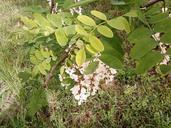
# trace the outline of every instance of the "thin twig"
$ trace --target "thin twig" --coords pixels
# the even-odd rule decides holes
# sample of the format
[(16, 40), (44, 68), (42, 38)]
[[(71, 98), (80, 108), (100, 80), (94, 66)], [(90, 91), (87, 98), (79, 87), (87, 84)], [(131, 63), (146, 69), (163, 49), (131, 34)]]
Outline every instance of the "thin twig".
[(51, 1), (50, 13), (53, 13), (51, 14), (55, 13), (55, 5), (56, 7), (55, 3), (56, 5), (55, 0), (51, 0)]
[(140, 7), (141, 8), (147, 8), (161, 1), (165, 3), (165, 0), (148, 0), (150, 1)]
[(46, 79), (45, 78), (44, 87), (47, 88), (50, 81), (53, 77), (54, 73), (55, 72), (57, 67), (60, 65), (62, 64), (60, 63), (63, 63), (68, 56), (68, 53), (67, 52), (63, 53), (62, 54), (62, 58), (54, 64), (49, 73)]

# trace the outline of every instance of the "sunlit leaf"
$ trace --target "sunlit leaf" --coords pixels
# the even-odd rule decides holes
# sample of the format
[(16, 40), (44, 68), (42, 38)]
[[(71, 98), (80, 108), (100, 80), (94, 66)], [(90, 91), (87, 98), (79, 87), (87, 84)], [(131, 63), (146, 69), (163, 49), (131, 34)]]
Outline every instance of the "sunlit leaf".
[(79, 15), (77, 18), (80, 22), (86, 25), (91, 26), (96, 26), (96, 25), (95, 21), (91, 18), (85, 15)]
[(76, 25), (75, 28), (76, 32), (81, 35), (87, 36), (88, 34), (84, 28), (80, 25)]
[(101, 26), (97, 27), (97, 31), (101, 34), (106, 37), (111, 38), (113, 37), (113, 33), (111, 29), (108, 27), (103, 25), (99, 25)]
[(48, 20), (40, 14), (39, 13), (35, 13), (34, 15), (34, 19), (37, 24), (42, 27), (49, 26), (51, 26)]
[(130, 31), (130, 26), (127, 20), (123, 17), (119, 17), (112, 19), (107, 22), (110, 26), (116, 29), (121, 30), (125, 30), (128, 34)]
[(104, 51), (104, 47), (102, 42), (101, 41), (101, 40), (94, 36), (89, 36), (89, 40), (90, 44), (93, 48), (99, 52), (100, 52)]
[(130, 10), (128, 13), (124, 14), (124, 16), (133, 17), (138, 17), (137, 12), (137, 10)]
[(68, 40), (67, 36), (66, 35), (64, 30), (62, 29), (57, 29), (55, 33), (56, 38), (57, 42), (57, 44), (58, 42), (60, 46), (65, 46), (67, 44)]
[(98, 18), (102, 20), (107, 20), (107, 18), (105, 14), (99, 11), (93, 10), (92, 9), (91, 14)]
[(76, 55), (76, 63), (79, 67), (80, 66), (85, 62), (86, 58), (86, 54), (84, 48), (83, 48), (79, 50)]
[(55, 14), (49, 14), (48, 13), (47, 18), (52, 25), (59, 28), (60, 27), (62, 27), (62, 20), (60, 16), (61, 15)]
[(97, 52), (91, 45), (87, 44), (86, 47), (87, 51), (91, 53), (92, 54), (96, 54)]

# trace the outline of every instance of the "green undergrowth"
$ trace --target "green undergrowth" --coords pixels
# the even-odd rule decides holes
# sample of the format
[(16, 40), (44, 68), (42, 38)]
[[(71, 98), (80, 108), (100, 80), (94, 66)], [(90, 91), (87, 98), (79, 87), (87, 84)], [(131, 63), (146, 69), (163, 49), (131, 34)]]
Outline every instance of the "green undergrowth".
[(20, 107), (22, 108), (20, 112), (10, 120), (2, 122), (3, 127), (23, 127), (21, 128), (30, 127), (37, 127), (44, 128), (48, 127), (57, 128), (110, 128), (170, 128), (171, 124), (171, 86), (165, 82), (165, 80), (159, 77), (155, 76), (155, 78), (152, 76), (147, 79), (147, 75), (145, 78), (140, 78), (139, 81), (135, 81), (136, 85), (133, 85), (129, 82), (136, 80), (132, 77), (128, 78), (128, 82), (120, 85), (119, 82), (108, 87), (102, 87), (102, 90), (98, 92), (98, 94), (91, 98), (85, 103), (80, 106), (77, 105), (72, 96), (68, 94), (67, 90), (58, 89), (60, 90), (54, 92), (51, 90), (48, 91), (52, 94), (53, 103), (50, 104), (49, 107), (46, 106), (33, 117), (28, 116), (25, 108), (26, 98), (23, 103)]

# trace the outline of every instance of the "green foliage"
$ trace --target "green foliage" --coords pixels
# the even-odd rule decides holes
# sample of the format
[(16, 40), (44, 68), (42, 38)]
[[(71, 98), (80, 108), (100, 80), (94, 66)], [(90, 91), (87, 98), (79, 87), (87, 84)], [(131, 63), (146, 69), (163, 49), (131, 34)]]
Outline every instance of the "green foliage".
[(35, 65), (33, 69), (33, 76), (36, 76), (39, 72), (44, 75), (46, 75), (48, 70), (49, 72), (51, 68), (51, 66), (50, 62), (53, 61), (57, 60), (56, 59), (56, 58), (53, 54), (51, 50), (49, 52), (48, 49), (45, 49), (45, 51), (42, 47), (39, 52), (39, 50), (37, 50), (33, 51), (30, 55), (30, 59), (31, 63)]
[(58, 45), (65, 46), (67, 44), (68, 40), (68, 39), (65, 33), (64, 29), (58, 29), (55, 33), (56, 38), (58, 43), (60, 44)]
[[(104, 53), (102, 61), (107, 58), (110, 58), (105, 61), (105, 63), (109, 65), (113, 65), (113, 67), (120, 68), (124, 65), (121, 65), (123, 60), (120, 58), (124, 55), (117, 51), (116, 50), (122, 49), (121, 44), (117, 43), (119, 44), (114, 45), (116, 43), (114, 42), (107, 42), (110, 40), (106, 40), (104, 41), (108, 43), (104, 43), (101, 39), (97, 37), (97, 31), (103, 38), (103, 36), (109, 38), (115, 38), (114, 35), (113, 31), (108, 25), (108, 24), (116, 29), (120, 30), (124, 30), (129, 33), (130, 29), (129, 24), (126, 18), (122, 17), (115, 18), (110, 20), (107, 20), (107, 16), (103, 13), (99, 11), (93, 10), (91, 14), (102, 21), (99, 23), (94, 19), (89, 16), (85, 15), (80, 15), (75, 18), (66, 12), (60, 12), (57, 14), (47, 14), (46, 18), (43, 15), (39, 14), (35, 14), (33, 15), (33, 19), (29, 19), (25, 17), (21, 18), (25, 25), (25, 30), (36, 36), (37, 35), (41, 35), (43, 34), (46, 38), (50, 38), (54, 40), (54, 36), (51, 37), (51, 35), (55, 34), (57, 44), (58, 44), (64, 48), (65, 48), (73, 43), (72, 41), (77, 41), (78, 39), (83, 43), (79, 44), (80, 43), (75, 43), (76, 47), (80, 50), (76, 53), (75, 59), (76, 64), (80, 66), (86, 61), (86, 52), (89, 52), (91, 55), (91, 57), (100, 52), (101, 52), (102, 55)], [(41, 58), (41, 57), (37, 52), (35, 55), (31, 55), (31, 62), (36, 65), (33, 70), (33, 74), (37, 75), (39, 71), (40, 73), (46, 75), (47, 73), (51, 67), (50, 62), (52, 61), (48, 58)], [(114, 46), (113, 48), (110, 48), (110, 44), (113, 44)], [(110, 51), (112, 54), (114, 59), (111, 59)], [(109, 51), (104, 49), (107, 45), (107, 49), (111, 49)], [(120, 27), (116, 27), (113, 25), (117, 25), (118, 23)], [(59, 53), (55, 51), (53, 51), (57, 54)], [(36, 58), (38, 58), (38, 63)], [(119, 46), (119, 49), (116, 48)], [(64, 22), (63, 24), (61, 23)]]
[(101, 12), (94, 10), (93, 11), (92, 9), (91, 14), (100, 19), (105, 21), (106, 19), (107, 21), (107, 18), (105, 14)]
[(107, 23), (112, 27), (119, 30), (123, 30), (127, 32), (128, 34), (130, 31), (130, 26), (127, 20), (123, 17), (119, 17), (115, 18), (111, 20), (110, 19)]
[(101, 52), (104, 51), (104, 47), (101, 41), (101, 39), (100, 41), (97, 37), (93, 36), (89, 36), (89, 40), (90, 44), (97, 52)]
[(111, 67), (117, 69), (122, 69), (123, 67), (121, 60), (119, 60), (119, 59), (115, 57), (110, 54), (103, 54), (100, 58), (102, 61)]
[(96, 25), (95, 21), (91, 18), (85, 15), (81, 15), (77, 17), (78, 20), (84, 24), (90, 26), (96, 26)]
[(47, 105), (46, 94), (44, 89), (40, 88), (41, 89), (34, 89), (31, 94), (30, 100), (27, 106), (28, 111), (28, 115), (31, 116), (35, 116), (33, 115), (43, 107)]
[(171, 65), (160, 65), (160, 69), (162, 74), (166, 75), (171, 72)]
[(147, 38), (141, 38), (143, 39), (139, 40), (139, 42), (135, 44), (135, 45), (131, 50), (130, 56), (134, 59), (139, 59), (145, 55), (150, 51), (156, 47), (157, 45), (157, 43), (153, 40), (155, 39)]
[(98, 68), (99, 62), (95, 61), (96, 62), (91, 62), (87, 67), (84, 72), (84, 74), (87, 74), (85, 75), (90, 74), (94, 73), (97, 68)]
[(81, 66), (86, 60), (86, 54), (84, 48), (83, 48), (79, 50), (76, 55), (76, 62), (78, 66)]
[(109, 27), (102, 25), (98, 27), (97, 30), (99, 33), (106, 37), (111, 38), (113, 37), (113, 33), (111, 29)]
[(142, 57), (140, 61), (138, 63), (136, 69), (137, 73), (144, 73), (150, 69), (154, 66), (158, 64), (163, 58), (163, 57), (159, 52), (155, 52), (153, 51), (148, 53), (143, 57)]

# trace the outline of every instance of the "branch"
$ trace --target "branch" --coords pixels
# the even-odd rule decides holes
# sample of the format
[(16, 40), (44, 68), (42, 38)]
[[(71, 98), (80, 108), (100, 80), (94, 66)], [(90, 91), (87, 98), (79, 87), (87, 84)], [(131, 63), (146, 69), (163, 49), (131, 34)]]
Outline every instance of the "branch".
[(55, 4), (55, 0), (51, 0), (51, 2), (50, 13), (54, 13), (56, 11), (54, 10), (56, 5)]
[(45, 88), (47, 88), (50, 81), (53, 77), (57, 67), (61, 65), (68, 57), (70, 53), (74, 50), (75, 44), (72, 44), (68, 49), (67, 53), (64, 49), (64, 52), (60, 55), (62, 56), (59, 61), (56, 62), (51, 69), (48, 75), (45, 80), (44, 84), (43, 84)]
[(165, 3), (165, 0), (149, 0), (149, 2), (148, 2), (139, 8), (147, 8), (161, 1)]
[(60, 65), (62, 64), (60, 63), (63, 63), (68, 56), (68, 52), (65, 52), (62, 54), (63, 56), (60, 60), (55, 63), (55, 66), (54, 64), (50, 71), (46, 79), (45, 78), (44, 87), (47, 88), (50, 81), (53, 77), (54, 72), (55, 72), (57, 67)]

